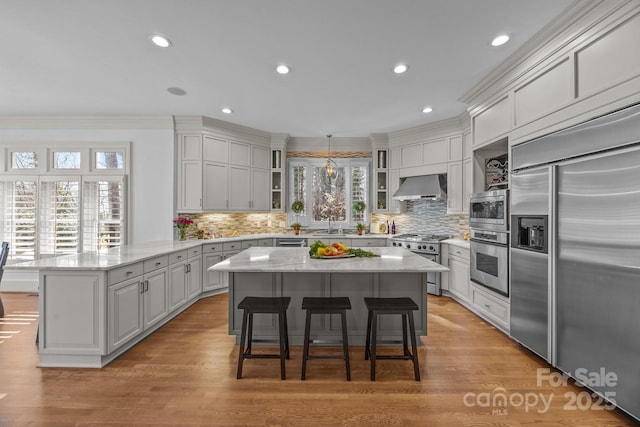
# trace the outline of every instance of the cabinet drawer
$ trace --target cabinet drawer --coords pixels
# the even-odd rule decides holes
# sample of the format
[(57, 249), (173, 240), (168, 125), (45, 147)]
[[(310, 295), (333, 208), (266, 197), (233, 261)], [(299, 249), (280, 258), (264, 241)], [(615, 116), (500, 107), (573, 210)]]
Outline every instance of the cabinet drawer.
[(187, 250), (183, 250), (181, 251), (174, 252), (170, 254), (169, 255), (169, 264), (172, 264), (186, 260), (187, 256)]
[(473, 304), (479, 309), (487, 314), (491, 318), (507, 327), (508, 327), (509, 317), (509, 306), (508, 304), (493, 297), (474, 287), (473, 290)]
[(352, 245), (356, 247), (385, 247), (386, 245), (386, 239), (368, 238), (365, 238), (361, 239), (352, 239)]
[(189, 259), (190, 258), (202, 255), (202, 247), (200, 246), (196, 246), (198, 247), (191, 248), (187, 250), (188, 254)]
[(273, 239), (271, 238), (265, 238), (263, 239), (259, 239), (258, 242), (258, 246), (263, 247), (273, 247), (274, 245)]
[(223, 249), (223, 244), (221, 243), (207, 243), (202, 245), (202, 250), (203, 254), (221, 252)]
[(107, 274), (108, 276), (108, 283), (109, 285), (121, 282), (125, 280), (131, 279), (135, 277), (143, 274), (143, 263), (141, 262), (136, 263), (120, 267), (109, 270)]
[(233, 251), (240, 250), (242, 247), (240, 242), (238, 241), (234, 242), (226, 242), (222, 244), (223, 246), (223, 251)]
[(246, 249), (252, 247), (257, 246), (257, 240), (246, 240), (241, 242), (241, 247), (242, 249)]
[(458, 247), (460, 246), (449, 245), (448, 249), (449, 253), (449, 257), (454, 257), (459, 258), (461, 262), (462, 261), (468, 263), (469, 263), (470, 257), (470, 251), (469, 249)]
[(168, 264), (168, 257), (169, 256), (165, 255), (146, 260), (144, 262), (144, 273), (148, 272), (161, 268), (166, 267)]

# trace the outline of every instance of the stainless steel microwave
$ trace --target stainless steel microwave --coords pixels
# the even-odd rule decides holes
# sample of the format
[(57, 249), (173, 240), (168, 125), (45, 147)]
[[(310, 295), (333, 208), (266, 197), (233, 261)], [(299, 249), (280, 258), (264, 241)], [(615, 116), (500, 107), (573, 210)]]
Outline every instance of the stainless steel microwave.
[(469, 227), (475, 229), (498, 231), (508, 231), (509, 227), (508, 202), (508, 190), (496, 190), (471, 194), (470, 198), (469, 213)]

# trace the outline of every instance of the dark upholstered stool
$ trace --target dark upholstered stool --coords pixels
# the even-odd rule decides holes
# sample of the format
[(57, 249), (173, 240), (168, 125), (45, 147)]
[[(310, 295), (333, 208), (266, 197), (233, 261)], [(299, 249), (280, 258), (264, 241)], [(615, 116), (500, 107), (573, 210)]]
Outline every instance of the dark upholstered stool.
[[(375, 371), (376, 359), (392, 359), (413, 360), (415, 380), (420, 382), (420, 374), (417, 350), (415, 326), (412, 312), (419, 309), (418, 305), (410, 298), (375, 298), (365, 297), (364, 302), (368, 310), (367, 332), (365, 348), (365, 360), (371, 359), (371, 381), (375, 381)], [(377, 343), (377, 321), (378, 315), (386, 315), (389, 314), (402, 314), (403, 351), (403, 355), (376, 355)], [(407, 319), (409, 326), (409, 333), (411, 337), (412, 351), (408, 351), (407, 330)]]
[[(344, 359), (346, 367), (346, 377), (347, 381), (351, 380), (350, 366), (348, 348), (348, 339), (346, 317), (346, 310), (351, 310), (351, 304), (348, 297), (304, 297), (302, 303), (302, 309), (306, 311), (306, 316), (304, 345), (301, 380), (305, 380), (306, 374), (306, 362), (310, 359)], [(309, 355), (309, 343), (330, 343), (330, 341), (310, 340), (310, 327), (312, 314), (340, 314), (342, 325), (342, 338), (343, 356), (327, 355)]]
[[(244, 359), (251, 358), (280, 358), (281, 378), (284, 381), (286, 377), (285, 366), (285, 358), (289, 360), (289, 348), (288, 331), (286, 311), (290, 303), (290, 297), (255, 297), (247, 296), (238, 305), (238, 309), (244, 309), (237, 372), (237, 379), (242, 378), (242, 368)], [(253, 315), (257, 313), (277, 314), (279, 319), (279, 340), (280, 350), (279, 354), (252, 354), (252, 342), (264, 341), (262, 340), (252, 340), (253, 324)], [(245, 341), (247, 345), (245, 350)]]

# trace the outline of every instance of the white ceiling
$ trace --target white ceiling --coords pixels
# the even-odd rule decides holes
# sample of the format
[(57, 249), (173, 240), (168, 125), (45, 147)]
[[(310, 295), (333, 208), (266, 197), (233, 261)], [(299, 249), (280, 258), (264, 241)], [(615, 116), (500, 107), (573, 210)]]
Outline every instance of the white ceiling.
[[(457, 116), (467, 108), (457, 100), (572, 2), (567, 0), (100, 0), (0, 0), (0, 115), (203, 115), (271, 132), (287, 133), (297, 137), (332, 135), (342, 137), (391, 132)], [(151, 33), (160, 33), (170, 38), (174, 46), (163, 50), (149, 43)], [(489, 40), (499, 33), (510, 33), (512, 40), (499, 49), (489, 46)], [(284, 77), (274, 72), (278, 63), (290, 64), (292, 72)], [(401, 61), (410, 67), (405, 75), (395, 75), (391, 68)], [(185, 89), (186, 96), (175, 96), (166, 91), (170, 86)], [(225, 105), (235, 110), (231, 116), (220, 112)], [(430, 115), (421, 112), (426, 105), (435, 109)]]

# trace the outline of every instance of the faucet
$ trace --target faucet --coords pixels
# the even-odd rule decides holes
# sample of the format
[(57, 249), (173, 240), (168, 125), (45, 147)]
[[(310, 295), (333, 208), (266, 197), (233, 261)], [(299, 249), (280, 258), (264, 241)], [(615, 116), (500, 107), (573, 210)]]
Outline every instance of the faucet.
[(331, 234), (332, 229), (331, 222), (332, 222), (331, 220), (331, 216), (329, 216), (328, 223), (328, 234)]

